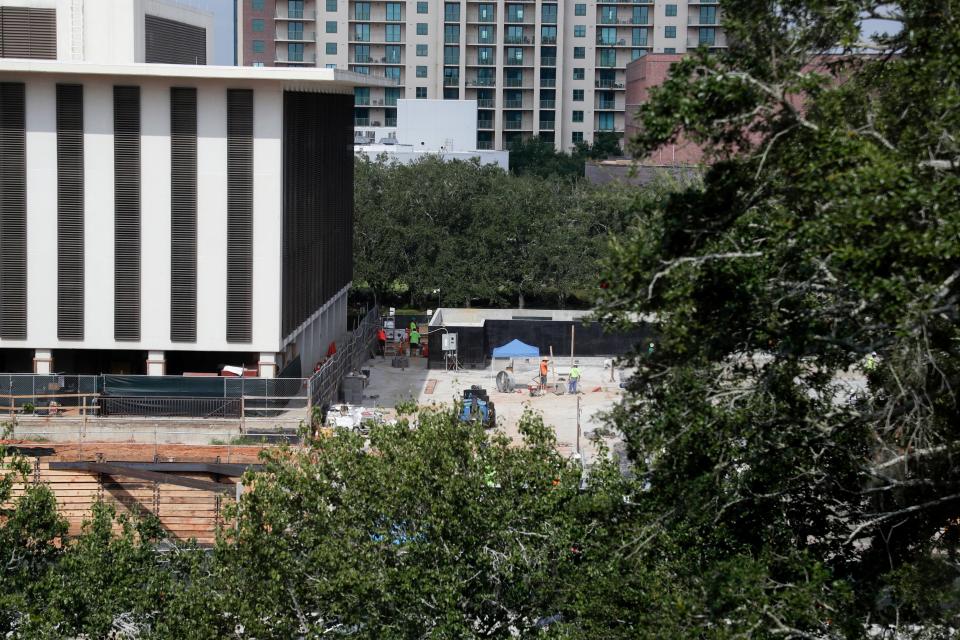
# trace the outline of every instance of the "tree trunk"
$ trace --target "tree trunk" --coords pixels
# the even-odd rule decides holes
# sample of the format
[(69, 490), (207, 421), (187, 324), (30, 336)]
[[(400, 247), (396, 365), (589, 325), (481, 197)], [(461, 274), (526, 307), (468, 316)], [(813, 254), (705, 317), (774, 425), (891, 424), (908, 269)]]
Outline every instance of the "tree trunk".
[(519, 294), (518, 299), (518, 305), (519, 309), (524, 309), (525, 307), (525, 299), (522, 290)]

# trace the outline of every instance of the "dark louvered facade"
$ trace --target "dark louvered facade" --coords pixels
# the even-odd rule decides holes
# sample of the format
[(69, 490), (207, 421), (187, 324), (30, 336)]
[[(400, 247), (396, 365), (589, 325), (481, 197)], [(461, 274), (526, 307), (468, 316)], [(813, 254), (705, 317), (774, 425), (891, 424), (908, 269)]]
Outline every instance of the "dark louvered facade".
[(13, 58), (56, 59), (57, 44), (56, 39), (56, 10), (52, 8), (40, 8), (5, 6), (0, 6), (0, 57)]
[(170, 108), (171, 128), (171, 302), (170, 313), (171, 341), (192, 343), (197, 341), (197, 93), (195, 88), (172, 88)]
[(145, 63), (154, 63), (206, 65), (206, 30), (202, 27), (152, 15), (145, 15)]
[(0, 83), (0, 339), (22, 340), (27, 338), (27, 245), (25, 99), (25, 85), (21, 83)]
[(115, 86), (114, 91), (114, 164), (115, 186), (114, 204), (115, 216), (114, 259), (114, 338), (118, 341), (140, 341), (141, 271), (141, 214), (140, 207), (141, 185), (140, 129), (140, 88), (136, 86)]
[(253, 128), (253, 90), (228, 90), (227, 97), (227, 310), (226, 327), (227, 341), (233, 343), (248, 343), (252, 341), (253, 291)]
[(56, 91), (57, 172), (57, 333), (60, 340), (82, 341), (84, 337), (84, 153), (83, 126), (83, 86), (74, 84), (58, 84)]
[(282, 333), (287, 336), (352, 280), (353, 186), (353, 105), (350, 96), (289, 91), (284, 94), (283, 168), (283, 190)]

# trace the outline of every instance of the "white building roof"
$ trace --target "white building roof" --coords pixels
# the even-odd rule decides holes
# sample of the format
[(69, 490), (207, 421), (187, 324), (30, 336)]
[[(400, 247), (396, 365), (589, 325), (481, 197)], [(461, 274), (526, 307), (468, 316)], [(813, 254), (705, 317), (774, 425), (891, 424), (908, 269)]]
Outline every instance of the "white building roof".
[(260, 67), (158, 64), (105, 64), (44, 60), (0, 58), (0, 73), (49, 74), (53, 76), (82, 76), (191, 79), (201, 80), (241, 81), (246, 83), (263, 81), (282, 84), (284, 90), (336, 93), (351, 93), (355, 86), (390, 87), (398, 85), (395, 81), (339, 69), (287, 67)]

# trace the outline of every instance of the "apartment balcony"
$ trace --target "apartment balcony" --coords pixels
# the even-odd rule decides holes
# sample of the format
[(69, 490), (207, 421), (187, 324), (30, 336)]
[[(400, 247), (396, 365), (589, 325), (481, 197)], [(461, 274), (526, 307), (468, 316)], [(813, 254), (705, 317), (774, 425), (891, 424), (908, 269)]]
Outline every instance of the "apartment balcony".
[(533, 16), (527, 17), (520, 17), (506, 16), (504, 20), (504, 24), (511, 25), (528, 25), (533, 26), (535, 23)]
[(701, 21), (700, 18), (699, 12), (691, 12), (688, 16), (688, 27), (698, 27), (702, 26), (707, 27), (714, 27), (719, 26), (719, 21), (718, 16), (715, 15), (712, 21)]
[(468, 65), (477, 66), (495, 66), (496, 62), (496, 57), (481, 58), (477, 57), (474, 63), (467, 63)]
[(300, 65), (316, 65), (316, 55), (313, 53), (305, 53), (301, 56), (289, 57), (286, 51), (278, 50), (277, 49), (274, 62), (279, 64)]
[(688, 4), (692, 6), (701, 5), (715, 5), (719, 4), (719, 0), (688, 0)]
[(520, 100), (504, 100), (504, 109), (523, 109), (523, 103), (522, 99)]
[(602, 79), (597, 79), (595, 82), (595, 87), (605, 89), (624, 89), (624, 83), (619, 81)]
[(477, 129), (490, 130), (494, 129), (494, 124), (493, 120), (477, 120)]
[(525, 81), (521, 78), (504, 78), (504, 86), (514, 88), (521, 87), (525, 86)]
[(477, 141), (477, 150), (493, 150), (493, 141)]
[(307, 43), (314, 43), (316, 39), (316, 33), (311, 31), (295, 32), (292, 33), (285, 30), (276, 32), (275, 41), (280, 42)]
[(517, 121), (505, 120), (503, 126), (504, 130), (510, 131), (514, 131), (527, 129), (531, 129), (531, 127), (527, 126), (526, 127), (522, 121)]
[(597, 5), (654, 5), (654, 0), (598, 0)]
[(503, 62), (507, 66), (527, 66), (532, 67), (534, 65), (532, 60), (528, 60), (512, 58), (508, 58)]
[(369, 127), (371, 122), (370, 118), (354, 118), (354, 127)]
[(626, 39), (606, 39), (599, 36), (596, 41), (597, 45), (608, 47), (627, 46), (627, 42)]
[(541, 109), (556, 109), (556, 100), (541, 100), (539, 104)]
[(555, 121), (553, 120), (549, 121), (541, 120), (539, 124), (539, 130), (544, 131), (551, 131), (555, 130)]
[(448, 87), (458, 87), (460, 83), (460, 77), (444, 77), (443, 82), (443, 86)]
[(509, 45), (531, 45), (535, 44), (535, 38), (527, 36), (519, 37), (511, 37), (507, 36), (509, 37), (504, 37), (504, 44)]
[(367, 96), (355, 96), (354, 106), (371, 106), (371, 99)]
[(396, 127), (397, 125), (397, 118), (393, 117), (395, 118), (385, 118), (384, 122), (384, 126), (389, 127)]
[(541, 45), (556, 45), (557, 41), (557, 36), (545, 36), (541, 38)]
[(623, 110), (622, 108), (618, 109), (615, 101), (599, 100), (595, 109), (600, 110), (612, 111)]
[(476, 87), (496, 87), (496, 78), (478, 78), (467, 82), (467, 86)]
[(707, 47), (712, 49), (717, 48), (726, 48), (727, 46), (725, 39), (718, 33), (715, 38), (711, 40), (702, 40), (697, 36), (692, 36), (687, 39), (687, 49), (695, 49), (702, 46)]
[(495, 99), (477, 99), (478, 108), (483, 109), (491, 109), (495, 108)]
[(546, 78), (540, 77), (540, 87), (547, 88), (552, 88), (556, 87), (556, 78)]
[(541, 66), (554, 67), (556, 66), (556, 62), (557, 58), (555, 57), (541, 57)]
[(618, 128), (616, 125), (599, 125), (595, 128), (595, 132), (608, 133), (623, 133), (623, 128), (621, 127)]
[(288, 21), (311, 21), (316, 20), (316, 13), (312, 10), (307, 10), (290, 12), (286, 6), (277, 6), (274, 18), (275, 20)]

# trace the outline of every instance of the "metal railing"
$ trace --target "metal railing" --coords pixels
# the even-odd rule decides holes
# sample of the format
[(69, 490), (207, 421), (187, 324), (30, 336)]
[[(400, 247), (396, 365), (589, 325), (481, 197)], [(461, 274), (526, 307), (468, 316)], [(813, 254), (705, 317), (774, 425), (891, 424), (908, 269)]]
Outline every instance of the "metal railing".
[(361, 365), (369, 359), (372, 353), (380, 323), (379, 309), (374, 308), (367, 314), (350, 335), (349, 339), (335, 352), (308, 381), (310, 404), (313, 408), (327, 406), (337, 400), (343, 378), (349, 373), (359, 370)]

